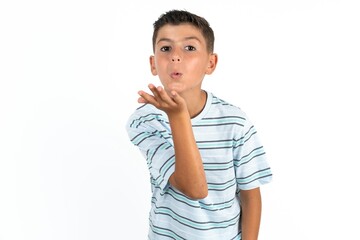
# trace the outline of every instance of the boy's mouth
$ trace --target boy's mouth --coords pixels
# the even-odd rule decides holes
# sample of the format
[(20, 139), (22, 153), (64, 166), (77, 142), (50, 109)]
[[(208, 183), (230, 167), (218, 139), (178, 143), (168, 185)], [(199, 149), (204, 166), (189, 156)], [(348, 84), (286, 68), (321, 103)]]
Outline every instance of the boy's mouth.
[(174, 72), (170, 74), (171, 78), (176, 79), (180, 78), (182, 75), (183, 74), (178, 72)]

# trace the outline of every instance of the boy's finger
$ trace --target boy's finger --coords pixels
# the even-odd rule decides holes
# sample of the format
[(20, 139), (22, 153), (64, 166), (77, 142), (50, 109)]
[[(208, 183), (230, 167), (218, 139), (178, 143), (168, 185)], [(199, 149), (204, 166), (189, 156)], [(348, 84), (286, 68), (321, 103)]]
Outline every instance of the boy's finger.
[(160, 86), (156, 88), (158, 89), (157, 90), (159, 94), (159, 96), (161, 99), (163, 101), (167, 103), (172, 103), (173, 101), (169, 96), (165, 90)]
[(150, 90), (154, 95), (155, 98), (159, 98), (159, 94), (157, 89), (153, 84), (149, 84), (149, 86), (148, 86)]
[(174, 102), (179, 103), (181, 102), (181, 97), (178, 95), (176, 91), (171, 91), (170, 94), (171, 94), (171, 98), (172, 98)]
[(144, 98), (140, 96), (138, 99), (138, 103), (148, 103), (148, 101)]
[(140, 101), (143, 101), (140, 103), (149, 103), (155, 105), (153, 104), (157, 104), (157, 102), (155, 98), (153, 98), (155, 97), (143, 91), (139, 91), (138, 93), (140, 96), (138, 102), (140, 99), (140, 98), (144, 99)]
[(171, 91), (171, 93), (170, 91), (171, 97), (174, 103), (179, 106), (186, 106), (186, 103), (184, 99), (175, 91)]

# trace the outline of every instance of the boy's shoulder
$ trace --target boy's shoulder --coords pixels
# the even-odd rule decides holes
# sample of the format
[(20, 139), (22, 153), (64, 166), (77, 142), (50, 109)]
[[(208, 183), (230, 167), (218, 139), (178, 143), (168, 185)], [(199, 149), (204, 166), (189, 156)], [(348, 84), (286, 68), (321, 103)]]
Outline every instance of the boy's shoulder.
[(147, 115), (160, 114), (161, 111), (152, 105), (150, 104), (143, 104), (137, 108), (130, 114), (130, 118), (146, 116)]
[[(140, 125), (145, 123), (147, 125), (146, 123), (155, 122), (166, 122), (168, 121), (165, 116), (163, 112), (152, 105), (150, 104), (143, 104), (132, 112), (128, 118), (126, 126), (131, 128), (136, 127)], [(157, 121), (152, 121), (155, 120)]]
[(241, 117), (246, 118), (246, 113), (237, 105), (231, 103), (227, 101), (222, 98), (220, 98), (213, 94), (211, 94), (212, 98), (212, 107), (220, 112), (225, 115), (232, 115)]

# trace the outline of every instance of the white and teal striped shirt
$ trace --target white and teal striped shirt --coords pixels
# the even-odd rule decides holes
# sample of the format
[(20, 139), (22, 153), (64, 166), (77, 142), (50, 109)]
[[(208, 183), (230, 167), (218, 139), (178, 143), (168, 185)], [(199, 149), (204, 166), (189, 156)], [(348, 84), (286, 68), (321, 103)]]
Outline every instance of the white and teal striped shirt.
[(202, 112), (191, 120), (194, 133), (198, 148), (201, 154), (208, 184), (208, 196), (200, 200), (192, 200), (170, 185), (168, 179), (174, 171), (175, 159), (173, 143), (167, 115), (162, 111), (149, 104), (142, 105), (130, 116), (126, 128), (131, 142), (138, 147), (146, 160), (150, 175), (152, 190), (152, 203), (149, 218), (149, 240), (173, 239), (202, 240), (220, 240), (241, 239), (239, 190), (253, 189), (271, 181), (272, 175), (271, 170), (265, 156), (265, 151), (259, 140), (256, 130), (244, 112), (240, 109), (218, 98), (209, 92), (207, 102)]

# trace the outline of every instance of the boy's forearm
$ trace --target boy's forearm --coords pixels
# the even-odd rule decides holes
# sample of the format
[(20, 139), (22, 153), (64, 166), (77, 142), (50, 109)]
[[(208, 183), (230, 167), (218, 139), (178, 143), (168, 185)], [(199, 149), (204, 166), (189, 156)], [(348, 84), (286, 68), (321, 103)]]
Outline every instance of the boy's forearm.
[(261, 214), (261, 197), (259, 188), (258, 189), (250, 190), (240, 193), (241, 197), (241, 209), (242, 213), (241, 217), (242, 229), (242, 240), (257, 240), (260, 226)]
[(198, 199), (205, 198), (208, 192), (206, 179), (201, 157), (193, 134), (190, 116), (188, 110), (185, 100), (178, 94), (174, 91), (168, 94), (162, 87), (156, 87), (152, 84), (149, 84), (149, 89), (152, 91), (153, 95), (148, 94), (143, 91), (139, 91), (140, 98), (138, 100), (139, 103), (148, 103), (165, 112), (168, 116), (173, 138), (175, 153), (175, 171), (171, 176), (169, 180), (171, 185), (181, 191), (190, 198)]
[(175, 151), (175, 171), (170, 178), (170, 183), (176, 188), (191, 198), (198, 199), (205, 198), (208, 193), (206, 178), (200, 153), (196, 144), (191, 124), (191, 120), (187, 110), (173, 115), (169, 115), (169, 119), (172, 133)]

